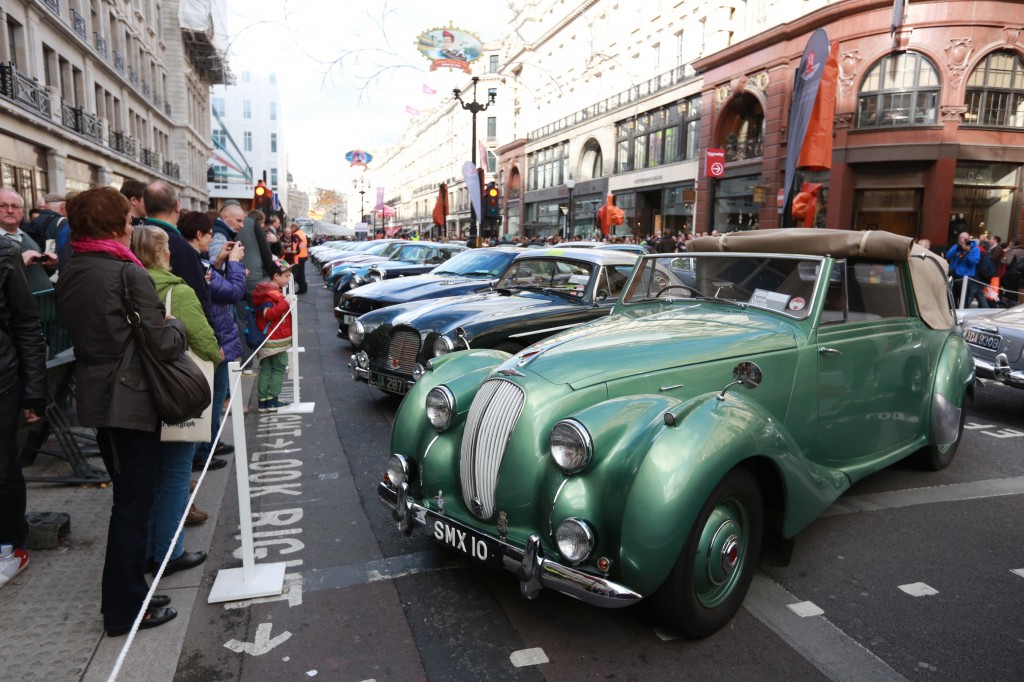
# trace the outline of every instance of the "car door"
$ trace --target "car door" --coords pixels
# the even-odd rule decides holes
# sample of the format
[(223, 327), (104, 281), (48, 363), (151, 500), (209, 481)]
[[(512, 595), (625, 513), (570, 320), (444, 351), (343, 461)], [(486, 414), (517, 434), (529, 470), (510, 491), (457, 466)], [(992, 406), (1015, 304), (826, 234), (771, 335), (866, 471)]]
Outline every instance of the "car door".
[(865, 466), (911, 440), (921, 431), (930, 383), (931, 363), (924, 340), (925, 328), (917, 317), (910, 314), (904, 264), (861, 261), (839, 262), (835, 264), (842, 276), (832, 278), (816, 335), (818, 359), (818, 401), (819, 417), (817, 433), (818, 456), (826, 465), (845, 468)]

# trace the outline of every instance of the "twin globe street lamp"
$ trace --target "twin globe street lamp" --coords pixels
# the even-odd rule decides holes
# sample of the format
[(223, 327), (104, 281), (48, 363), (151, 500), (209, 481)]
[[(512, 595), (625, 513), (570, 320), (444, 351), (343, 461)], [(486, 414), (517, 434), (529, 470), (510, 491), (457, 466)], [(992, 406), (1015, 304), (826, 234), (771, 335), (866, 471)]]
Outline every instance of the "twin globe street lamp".
[[(454, 98), (459, 102), (464, 110), (470, 111), (472, 115), (471, 144), (471, 159), (473, 166), (477, 167), (477, 128), (476, 117), (478, 113), (484, 111), (491, 105), (495, 103), (497, 92), (496, 88), (488, 88), (488, 99), (486, 103), (477, 103), (476, 94), (479, 77), (472, 77), (473, 101), (468, 103), (463, 101), (460, 88), (453, 88)], [(470, 228), (470, 238), (477, 246), (477, 225), (478, 217), (471, 207)]]
[(365, 179), (361, 178), (357, 180), (353, 180), (353, 187), (360, 195), (360, 213), (359, 222), (365, 224), (365, 219), (364, 196), (366, 192), (365, 188), (366, 186)]

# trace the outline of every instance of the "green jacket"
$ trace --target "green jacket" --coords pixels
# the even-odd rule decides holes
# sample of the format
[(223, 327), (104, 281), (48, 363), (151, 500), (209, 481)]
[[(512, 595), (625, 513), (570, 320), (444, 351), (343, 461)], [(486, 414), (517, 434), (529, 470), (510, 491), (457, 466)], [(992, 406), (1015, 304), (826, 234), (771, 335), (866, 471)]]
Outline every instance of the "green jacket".
[(146, 269), (155, 283), (157, 294), (161, 302), (166, 302), (167, 292), (171, 290), (171, 308), (168, 313), (183, 323), (186, 329), (189, 347), (200, 357), (218, 364), (221, 360), (220, 346), (194, 291), (183, 279), (165, 269)]

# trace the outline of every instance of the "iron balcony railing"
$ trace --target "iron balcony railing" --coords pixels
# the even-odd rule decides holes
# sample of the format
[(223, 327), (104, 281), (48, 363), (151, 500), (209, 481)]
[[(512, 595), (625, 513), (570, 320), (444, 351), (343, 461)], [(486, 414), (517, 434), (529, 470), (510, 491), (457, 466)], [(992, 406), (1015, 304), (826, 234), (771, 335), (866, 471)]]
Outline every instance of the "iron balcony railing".
[(107, 40), (97, 31), (94, 35), (94, 46), (97, 52), (106, 59), (108, 56)]
[(60, 12), (59, 0), (42, 0), (43, 4), (49, 8), (52, 11), (59, 16)]
[(134, 86), (138, 86), (139, 80), (138, 73), (134, 67), (128, 65), (128, 79), (130, 83)]
[(141, 89), (144, 96), (149, 97), (150, 95), (150, 86), (148, 82), (142, 81)]
[(164, 111), (165, 113), (169, 118), (172, 114), (172, 110), (170, 102), (165, 102), (164, 105)]
[(35, 79), (31, 79), (19, 72), (13, 63), (0, 64), (0, 94), (46, 117), (50, 118), (51, 94)]
[(124, 56), (120, 54), (117, 50), (113, 50), (113, 61), (115, 69), (120, 73), (124, 74), (125, 69), (125, 65)]
[(88, 34), (84, 17), (73, 8), (71, 9), (72, 26), (74, 30), (82, 39), (87, 41)]
[(61, 123), (66, 127), (76, 131), (78, 130), (76, 117), (74, 108), (70, 106), (62, 100), (61, 103)]
[(567, 129), (585, 121), (631, 105), (651, 95), (696, 78), (697, 76), (690, 65), (684, 65), (662, 74), (605, 99), (529, 133), (527, 139), (534, 141)]
[(727, 140), (725, 146), (725, 155), (726, 161), (740, 161), (749, 159), (760, 158), (763, 156), (763, 140), (759, 139), (753, 140)]
[(80, 106), (75, 111), (78, 129), (81, 134), (97, 142), (102, 143), (102, 125), (97, 117), (84, 111)]
[(152, 168), (159, 168), (160, 164), (160, 155), (156, 152), (147, 148), (142, 148), (141, 151), (140, 157), (143, 164)]
[(111, 148), (129, 157), (134, 157), (136, 154), (137, 145), (135, 140), (122, 132), (118, 132), (110, 131), (108, 143)]
[(178, 163), (167, 161), (163, 162), (163, 173), (171, 178), (178, 180), (180, 177), (180, 167)]

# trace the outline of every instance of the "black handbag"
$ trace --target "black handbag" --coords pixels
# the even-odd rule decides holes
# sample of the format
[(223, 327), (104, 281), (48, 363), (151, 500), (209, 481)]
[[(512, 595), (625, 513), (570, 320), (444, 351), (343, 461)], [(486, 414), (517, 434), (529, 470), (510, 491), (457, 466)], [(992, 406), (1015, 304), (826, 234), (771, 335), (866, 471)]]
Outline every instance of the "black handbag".
[(156, 357), (148, 343), (141, 314), (135, 302), (128, 284), (126, 270), (122, 270), (123, 296), (127, 320), (131, 329), (130, 341), (135, 344), (152, 400), (161, 421), (171, 424), (177, 424), (201, 415), (212, 400), (211, 388), (203, 372), (187, 354), (183, 353), (177, 359), (166, 361)]

